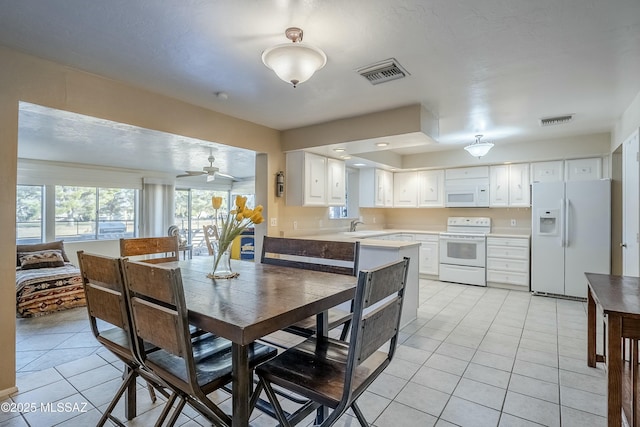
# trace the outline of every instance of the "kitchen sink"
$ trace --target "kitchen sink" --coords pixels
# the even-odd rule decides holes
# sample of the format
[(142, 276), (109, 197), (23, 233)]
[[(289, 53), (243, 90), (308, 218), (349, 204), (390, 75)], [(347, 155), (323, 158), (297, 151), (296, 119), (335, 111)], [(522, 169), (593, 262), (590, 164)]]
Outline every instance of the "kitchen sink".
[(385, 232), (381, 230), (361, 230), (363, 231), (344, 232), (340, 233), (346, 236), (355, 237), (366, 237), (376, 235), (380, 235), (385, 234)]

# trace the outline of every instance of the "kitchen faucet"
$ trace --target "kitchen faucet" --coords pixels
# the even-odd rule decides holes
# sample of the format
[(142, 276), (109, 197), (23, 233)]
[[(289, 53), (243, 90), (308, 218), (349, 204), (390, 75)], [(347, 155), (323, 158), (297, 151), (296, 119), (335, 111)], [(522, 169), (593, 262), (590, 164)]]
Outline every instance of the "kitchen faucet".
[(350, 232), (355, 232), (358, 224), (364, 224), (364, 223), (358, 220), (352, 220), (350, 224)]

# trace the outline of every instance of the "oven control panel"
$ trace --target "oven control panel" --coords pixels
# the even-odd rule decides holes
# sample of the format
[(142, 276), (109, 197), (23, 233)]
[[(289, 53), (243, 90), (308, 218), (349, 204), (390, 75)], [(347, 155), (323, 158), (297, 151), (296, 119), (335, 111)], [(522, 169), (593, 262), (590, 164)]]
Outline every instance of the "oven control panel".
[(491, 218), (485, 217), (449, 217), (447, 223), (448, 226), (460, 226), (491, 227)]

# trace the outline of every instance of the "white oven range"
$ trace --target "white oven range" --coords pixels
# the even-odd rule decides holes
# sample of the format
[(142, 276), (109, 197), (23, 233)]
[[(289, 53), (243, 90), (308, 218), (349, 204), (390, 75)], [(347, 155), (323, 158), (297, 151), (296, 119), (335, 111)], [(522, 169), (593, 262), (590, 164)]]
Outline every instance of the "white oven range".
[(486, 217), (450, 217), (447, 221), (447, 231), (440, 233), (439, 240), (440, 253), (439, 260), (439, 279), (444, 281), (481, 286), (486, 286), (486, 274), (485, 270), (486, 260), (486, 234), (490, 232), (491, 226), (491, 219)]

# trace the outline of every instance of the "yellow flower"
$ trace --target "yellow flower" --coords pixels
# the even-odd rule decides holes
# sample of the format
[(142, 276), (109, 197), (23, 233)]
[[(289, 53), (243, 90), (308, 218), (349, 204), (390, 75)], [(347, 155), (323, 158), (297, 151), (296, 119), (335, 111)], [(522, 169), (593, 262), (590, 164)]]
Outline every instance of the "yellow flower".
[(241, 221), (245, 218), (244, 217), (242, 212), (238, 212), (236, 216), (236, 221), (240, 222)]
[(261, 213), (263, 210), (263, 206), (261, 205), (257, 205), (254, 210), (255, 211), (256, 211)]
[(263, 223), (263, 218), (261, 214), (261, 212), (254, 210), (254, 211), (253, 215), (250, 216), (250, 220), (255, 224), (260, 224), (262, 221)]
[(223, 200), (223, 198), (221, 197), (215, 196), (213, 197), (212, 198), (212, 205), (215, 210), (219, 209), (221, 207)]
[(238, 208), (238, 211), (241, 212), (243, 211), (246, 205), (247, 197), (243, 197), (239, 195), (237, 196), (236, 197), (236, 204)]
[(249, 218), (253, 215), (254, 211), (249, 208), (245, 208), (242, 213), (244, 218)]

